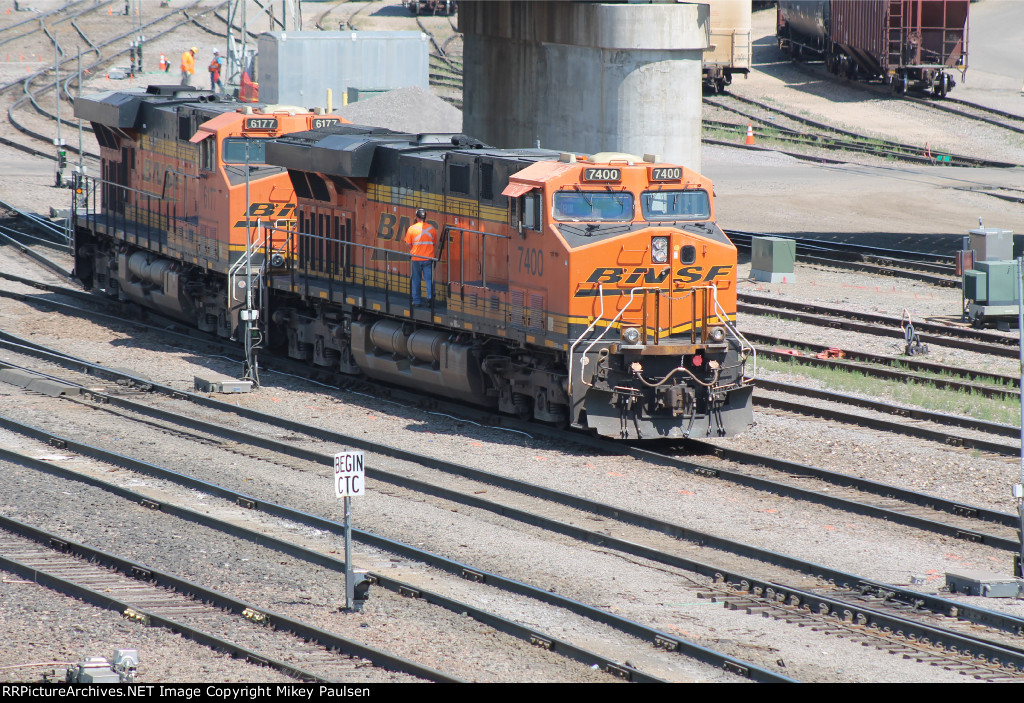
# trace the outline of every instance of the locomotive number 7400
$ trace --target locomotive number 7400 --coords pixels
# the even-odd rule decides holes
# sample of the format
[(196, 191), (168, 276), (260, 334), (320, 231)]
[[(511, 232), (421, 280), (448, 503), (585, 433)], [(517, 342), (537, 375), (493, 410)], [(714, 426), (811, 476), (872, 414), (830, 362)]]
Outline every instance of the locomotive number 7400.
[(520, 246), (518, 250), (520, 254), (519, 261), (519, 271), (525, 271), (532, 275), (543, 276), (543, 252), (541, 249), (527, 248)]

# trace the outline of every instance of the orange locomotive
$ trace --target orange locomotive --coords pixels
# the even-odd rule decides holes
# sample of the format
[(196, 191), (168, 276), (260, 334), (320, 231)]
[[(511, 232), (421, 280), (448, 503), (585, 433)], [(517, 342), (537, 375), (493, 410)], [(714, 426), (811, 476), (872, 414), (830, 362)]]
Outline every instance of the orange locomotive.
[[(538, 149), (504, 150), (489, 148), (463, 135), (415, 135), (343, 124), (284, 136), (267, 144), (267, 163), (288, 168), (297, 197), (297, 228), (263, 227), (263, 245), (279, 254), (266, 276), (269, 338), (286, 344), (292, 357), (555, 423), (570, 423), (608, 437), (642, 439), (736, 433), (751, 423), (752, 348), (735, 330), (737, 251), (715, 222), (711, 181), (683, 167), (623, 154), (571, 155)], [(403, 235), (420, 207), (440, 236), (435, 252), (434, 295), (427, 310), (411, 306), (410, 257)]]
[(90, 121), (101, 148), (102, 175), (93, 188), (84, 183), (92, 201), (75, 210), (75, 275), (88, 288), (94, 287), (227, 337), (234, 336), (246, 301), (241, 279), (233, 280), (260, 219), (284, 226), (294, 219), (294, 192), (285, 170), (265, 163), (265, 144), (278, 135), (340, 123), (341, 118), (294, 107), (246, 105), (211, 92), (178, 86), (151, 86), (144, 91), (108, 92), (77, 98), (75, 105), (76, 116)]

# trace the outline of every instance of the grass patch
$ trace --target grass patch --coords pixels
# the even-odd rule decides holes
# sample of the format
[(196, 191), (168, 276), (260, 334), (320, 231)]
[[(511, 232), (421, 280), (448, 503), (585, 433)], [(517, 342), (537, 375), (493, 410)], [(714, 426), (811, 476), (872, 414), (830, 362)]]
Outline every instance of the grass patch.
[(800, 375), (819, 382), (824, 388), (838, 392), (855, 393), (880, 398), (890, 398), (898, 403), (944, 413), (965, 416), (993, 422), (1017, 426), (1020, 420), (1020, 407), (1017, 399), (1000, 399), (987, 397), (978, 393), (938, 388), (928, 383), (904, 383), (875, 378), (862, 372), (836, 368), (823, 368), (800, 365), (795, 363), (764, 358), (758, 358), (758, 367), (767, 370)]

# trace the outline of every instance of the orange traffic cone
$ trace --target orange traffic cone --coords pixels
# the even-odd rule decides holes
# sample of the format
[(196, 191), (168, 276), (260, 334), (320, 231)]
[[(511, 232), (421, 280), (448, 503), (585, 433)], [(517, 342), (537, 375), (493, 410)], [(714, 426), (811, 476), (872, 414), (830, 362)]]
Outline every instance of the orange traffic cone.
[(748, 124), (748, 126), (745, 143), (747, 145), (754, 145), (755, 141), (752, 126), (752, 124)]

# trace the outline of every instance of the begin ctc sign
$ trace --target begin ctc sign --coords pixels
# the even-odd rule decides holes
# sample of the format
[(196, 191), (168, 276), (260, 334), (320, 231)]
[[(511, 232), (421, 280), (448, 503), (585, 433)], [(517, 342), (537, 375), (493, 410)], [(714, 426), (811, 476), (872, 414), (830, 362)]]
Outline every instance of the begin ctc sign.
[(363, 495), (365, 486), (365, 474), (364, 453), (360, 451), (338, 452), (334, 458), (334, 473), (336, 497), (350, 497)]

